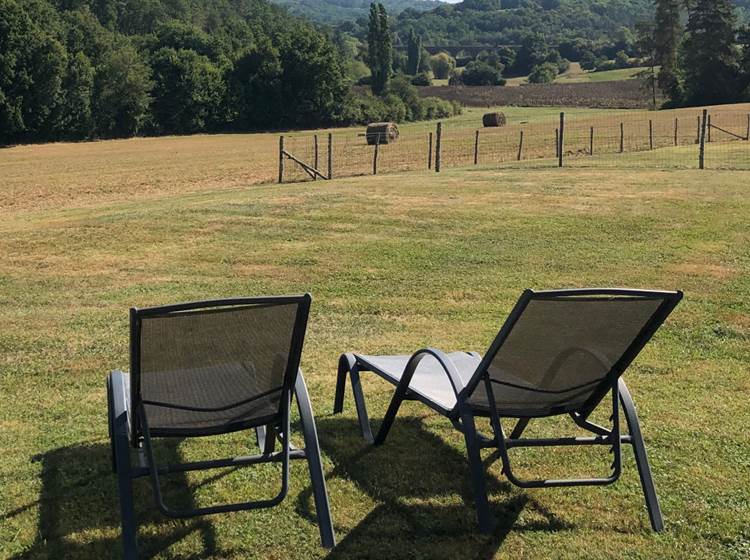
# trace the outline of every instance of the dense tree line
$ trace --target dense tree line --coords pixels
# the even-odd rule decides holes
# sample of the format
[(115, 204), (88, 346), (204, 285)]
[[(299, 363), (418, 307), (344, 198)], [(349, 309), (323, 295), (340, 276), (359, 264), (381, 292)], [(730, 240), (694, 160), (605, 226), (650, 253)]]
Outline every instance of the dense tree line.
[(140, 134), (188, 133), (227, 130), (247, 130), (344, 122), (352, 112), (347, 104), (352, 103), (339, 52), (328, 36), (262, 0), (0, 0), (0, 143), (118, 137)]
[(715, 104), (750, 100), (750, 27), (741, 24), (736, 7), (730, 0), (696, 0), (686, 3), (676, 0), (656, 0), (656, 18), (653, 31), (654, 64), (661, 67), (656, 81), (672, 106)]

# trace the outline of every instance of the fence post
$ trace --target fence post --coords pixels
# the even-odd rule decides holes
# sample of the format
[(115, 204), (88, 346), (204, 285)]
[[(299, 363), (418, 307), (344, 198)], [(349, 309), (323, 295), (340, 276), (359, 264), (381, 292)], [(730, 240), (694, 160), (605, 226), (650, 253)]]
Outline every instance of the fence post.
[(674, 126), (674, 147), (678, 146), (678, 119), (676, 116)]
[(522, 157), (523, 143), (524, 136), (524, 132), (522, 129), (520, 132), (519, 149), (518, 147), (517, 161), (521, 161)]
[(479, 136), (479, 130), (476, 130), (475, 134), (474, 155), (474, 165), (478, 165), (478, 158)]
[(593, 156), (594, 154), (594, 126), (590, 127), (590, 155)]
[(565, 113), (561, 111), (560, 116), (560, 126), (559, 131), (560, 129), (559, 140), (559, 149), (558, 166), (563, 167), (564, 140), (564, 129)]
[(433, 143), (433, 133), (429, 131), (428, 142), (428, 170), (432, 169), (432, 165)]
[(653, 151), (653, 123), (651, 119), (649, 119), (649, 149)]
[(703, 111), (703, 117), (701, 121), (700, 135), (699, 158), (699, 169), (704, 169), (705, 157), (705, 142), (706, 138), (707, 118), (707, 111), (705, 108)]
[(435, 171), (439, 173), (441, 166), (441, 146), (442, 126), (442, 122), (438, 122), (436, 128), (435, 156)]
[(619, 152), (622, 153), (624, 152), (624, 123), (620, 122), (620, 139)]
[(284, 160), (285, 140), (282, 134), (279, 139), (279, 169), (278, 182), (280, 185), (283, 181), (284, 171)]
[(560, 151), (559, 146), (559, 129), (555, 127), (555, 158), (558, 158), (559, 156)]
[(377, 169), (379, 152), (380, 138), (380, 134), (379, 132), (376, 136), (376, 141), (374, 150), (373, 161), (373, 175), (377, 175)]
[(746, 137), (746, 141), (750, 141), (750, 114), (748, 114), (747, 117), (747, 122)]
[(328, 178), (329, 180), (333, 179), (333, 159), (332, 140), (333, 136), (331, 132), (328, 135)]
[[(317, 171), (319, 167), (319, 150), (318, 135), (314, 134), (313, 138), (314, 146), (314, 167)], [(317, 174), (313, 174), (313, 180), (317, 180)]]
[(713, 141), (711, 139), (711, 115), (708, 115), (707, 120), (707, 141), (709, 142)]

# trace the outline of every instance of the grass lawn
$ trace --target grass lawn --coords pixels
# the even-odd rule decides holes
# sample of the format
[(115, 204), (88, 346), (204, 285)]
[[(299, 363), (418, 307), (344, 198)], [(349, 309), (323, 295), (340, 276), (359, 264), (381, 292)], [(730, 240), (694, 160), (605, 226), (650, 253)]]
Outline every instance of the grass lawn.
[[(314, 299), (303, 362), (317, 417), (338, 544), (330, 558), (725, 558), (738, 560), (750, 556), (750, 296), (750, 199), (744, 172), (577, 169), (452, 169), (440, 174), (390, 175), (291, 185), (244, 186), (228, 172), (224, 184), (197, 163), (183, 175), (162, 171), (152, 177), (138, 169), (143, 158), (135, 153), (131, 164), (117, 162), (120, 183), (105, 165), (85, 171), (75, 165), (85, 150), (74, 145), (72, 160), (59, 153), (57, 171), (43, 157), (64, 147), (47, 146), (20, 163), (16, 149), (0, 152), (0, 170), (15, 170), (0, 186), (0, 294), (3, 310), (0, 357), (0, 558), (105, 558), (119, 555), (119, 518), (115, 479), (110, 470), (105, 411), (105, 374), (112, 368), (128, 368), (128, 307), (234, 295), (312, 292)], [(406, 403), (386, 445), (371, 449), (360, 439), (349, 394), (343, 416), (331, 416), (337, 357), (341, 351), (407, 352), (429, 344), (448, 350), (484, 350), (523, 288), (592, 286), (682, 288), (686, 299), (625, 376), (639, 410), (667, 528), (659, 535), (651, 533), (632, 456), (626, 448), (623, 478), (610, 488), (520, 490), (509, 485), (487, 453), (492, 508), (500, 523), (493, 536), (478, 536), (461, 436), (444, 420), (415, 403)], [(181, 521), (169, 520), (156, 513), (147, 480), (136, 483), (141, 552), (161, 558), (319, 558), (327, 555), (319, 544), (305, 464), (293, 463), (290, 497), (277, 509)], [(275, 492), (278, 472), (272, 466), (178, 478), (166, 485), (167, 500), (204, 505), (223, 499), (250, 499)], [(553, 476), (607, 472), (607, 456), (569, 450), (543, 455), (533, 450), (516, 455), (521, 475)], [(186, 458), (247, 452), (246, 438), (236, 435), (162, 447), (161, 453)], [(390, 388), (369, 377), (364, 381), (374, 419), (385, 411)], [(110, 178), (106, 189), (97, 189), (97, 173)], [(546, 434), (553, 422), (540, 425), (530, 433)], [(179, 497), (184, 482), (191, 484), (190, 498)], [(65, 174), (78, 178), (79, 189), (68, 186)]]
[[(554, 83), (566, 84), (590, 82), (604, 82), (625, 80), (636, 78), (639, 73), (650, 68), (646, 67), (637, 67), (594, 72), (583, 70), (578, 62), (572, 62), (569, 69), (555, 78)], [(528, 83), (528, 76), (508, 78), (505, 86), (513, 87)], [(435, 82), (434, 80), (433, 85), (442, 85)]]

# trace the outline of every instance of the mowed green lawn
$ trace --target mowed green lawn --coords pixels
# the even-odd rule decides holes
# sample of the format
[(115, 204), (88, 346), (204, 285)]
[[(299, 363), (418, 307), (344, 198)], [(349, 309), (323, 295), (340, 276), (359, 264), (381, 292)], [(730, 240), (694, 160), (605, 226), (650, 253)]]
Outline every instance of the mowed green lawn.
[[(52, 205), (5, 207), (0, 224), (0, 457), (0, 558), (102, 558), (119, 556), (119, 518), (115, 479), (110, 469), (105, 410), (105, 377), (110, 368), (128, 368), (128, 308), (221, 296), (311, 292), (314, 298), (303, 362), (317, 417), (338, 546), (331, 554), (321, 550), (305, 463), (293, 463), (290, 495), (280, 508), (184, 521), (169, 520), (156, 513), (147, 480), (136, 483), (141, 552), (161, 558), (583, 558), (748, 558), (750, 548), (750, 198), (744, 172), (571, 169), (476, 169), (430, 174), (391, 175), (302, 184), (217, 188), (159, 191), (128, 201), (114, 191), (81, 203), (73, 193)], [(343, 416), (331, 416), (337, 357), (341, 351), (408, 352), (430, 344), (446, 350), (484, 350), (523, 288), (618, 286), (685, 290), (685, 299), (626, 375), (639, 410), (666, 523), (664, 534), (651, 533), (630, 449), (621, 482), (606, 488), (521, 490), (507, 484), (493, 455), (486, 453), (492, 509), (499, 521), (495, 535), (478, 535), (462, 440), (446, 421), (413, 402), (405, 404), (385, 446), (371, 449), (359, 436), (349, 394)], [(267, 496), (277, 490), (278, 470), (268, 467), (174, 478), (166, 487), (167, 499), (182, 505)], [(608, 472), (607, 453), (518, 451), (516, 457), (520, 473), (539, 477)], [(172, 459), (247, 453), (252, 437), (237, 435), (163, 446), (161, 454)], [(390, 389), (369, 377), (364, 381), (374, 419), (385, 411)], [(553, 422), (529, 430), (548, 434)], [(178, 492), (187, 481), (190, 494)]]

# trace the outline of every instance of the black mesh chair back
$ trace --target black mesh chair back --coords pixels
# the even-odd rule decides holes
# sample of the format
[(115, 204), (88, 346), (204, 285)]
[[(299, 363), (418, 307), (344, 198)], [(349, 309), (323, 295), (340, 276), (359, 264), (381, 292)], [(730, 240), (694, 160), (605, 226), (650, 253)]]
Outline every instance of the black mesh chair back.
[(466, 396), (473, 409), (488, 410), (491, 397), (500, 416), (537, 417), (592, 410), (613, 386), (617, 379), (679, 301), (681, 294), (674, 292), (653, 292), (626, 290), (566, 290), (551, 292), (525, 292), (485, 357), (475, 377), (482, 378), (487, 371), (490, 383), (476, 381), (466, 388)]
[[(299, 364), (310, 302), (309, 296), (253, 298), (204, 302), (131, 311), (131, 380), (132, 401), (135, 407), (142, 405), (150, 434), (154, 436), (189, 436), (218, 434), (271, 423), (280, 417), (284, 400), (294, 385)], [(134, 435), (137, 439), (141, 427), (137, 426)]]

